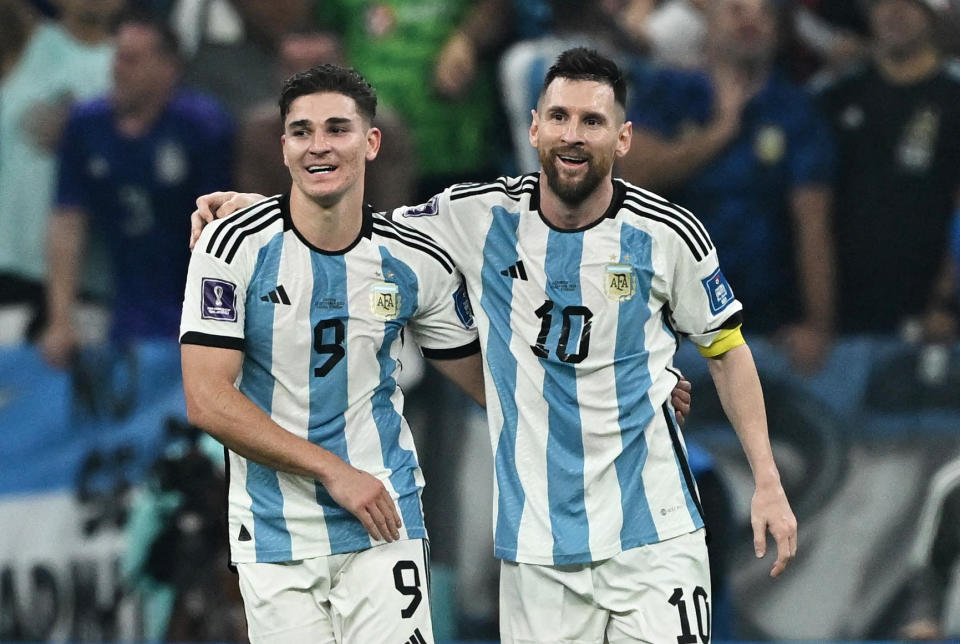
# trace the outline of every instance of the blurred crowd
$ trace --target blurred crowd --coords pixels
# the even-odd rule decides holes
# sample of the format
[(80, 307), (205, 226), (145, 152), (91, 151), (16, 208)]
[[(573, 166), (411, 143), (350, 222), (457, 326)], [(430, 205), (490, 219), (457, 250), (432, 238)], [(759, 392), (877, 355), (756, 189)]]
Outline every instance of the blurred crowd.
[[(0, 343), (32, 342), (52, 366), (66, 368), (84, 345), (161, 339), (176, 344), (188, 254), (189, 213), (201, 193), (225, 188), (274, 195), (290, 185), (280, 152), (276, 99), (283, 77), (323, 62), (354, 66), (376, 87), (381, 105), (376, 124), (384, 133), (380, 156), (367, 167), (367, 199), (377, 210), (425, 201), (449, 184), (536, 171), (540, 163), (527, 135), (544, 73), (560, 51), (583, 43), (615, 58), (630, 75), (628, 117), (633, 124), (633, 147), (616, 174), (692, 210), (725, 253), (720, 262), (745, 310), (744, 332), (764, 336), (781, 349), (798, 374), (817, 373), (839, 337), (868, 334), (942, 346), (955, 345), (960, 329), (960, 61), (960, 1), (947, 0), (0, 0)], [(449, 492), (462, 465), (452, 458), (463, 439), (439, 428), (458, 423), (463, 401), (427, 368), (410, 385), (411, 423), (423, 429), (428, 524), (438, 565), (454, 566), (458, 507)], [(936, 561), (918, 578), (924, 599), (901, 635), (922, 638), (939, 634), (936, 582), (960, 547), (955, 528), (934, 547)], [(497, 631), (480, 609), (475, 630), (460, 634), (484, 636)], [(949, 488), (938, 493), (954, 507), (959, 497)]]

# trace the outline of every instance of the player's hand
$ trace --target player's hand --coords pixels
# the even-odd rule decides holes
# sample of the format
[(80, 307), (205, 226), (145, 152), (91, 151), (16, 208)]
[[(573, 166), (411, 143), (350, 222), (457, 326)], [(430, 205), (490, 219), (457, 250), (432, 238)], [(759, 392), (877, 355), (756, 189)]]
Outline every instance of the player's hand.
[(382, 482), (372, 475), (343, 462), (324, 485), (333, 499), (342, 507), (358, 518), (372, 538), (376, 540), (391, 542), (399, 539), (401, 520), (394, 503)]
[(671, 394), (671, 403), (673, 407), (678, 424), (683, 426), (690, 412), (692, 399), (691, 395), (692, 387), (691, 383), (681, 375)]
[(757, 486), (751, 504), (751, 521), (756, 558), (762, 558), (766, 553), (766, 535), (768, 530), (773, 537), (777, 547), (777, 558), (769, 575), (776, 577), (780, 575), (797, 553), (797, 521), (793, 513), (781, 484), (778, 481)]
[(42, 356), (49, 365), (53, 367), (63, 369), (68, 367), (70, 363), (78, 345), (78, 339), (73, 325), (68, 322), (60, 322), (52, 321), (42, 332), (38, 341), (38, 345)]
[(240, 193), (232, 191), (220, 191), (203, 195), (196, 200), (197, 208), (191, 214), (191, 229), (189, 245), (192, 250), (204, 226), (215, 219), (227, 217), (237, 211), (255, 203), (266, 197), (255, 193)]

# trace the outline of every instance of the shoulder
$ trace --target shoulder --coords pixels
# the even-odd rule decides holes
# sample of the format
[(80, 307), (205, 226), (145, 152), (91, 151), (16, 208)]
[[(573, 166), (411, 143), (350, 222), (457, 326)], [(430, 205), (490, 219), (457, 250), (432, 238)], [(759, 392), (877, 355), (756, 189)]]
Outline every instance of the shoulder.
[(452, 208), (455, 203), (458, 207), (474, 204), (478, 205), (504, 203), (518, 203), (526, 196), (533, 194), (537, 187), (539, 172), (534, 172), (516, 177), (500, 177), (491, 182), (471, 183), (462, 183), (451, 186), (446, 192), (449, 197)]
[(206, 254), (228, 264), (232, 263), (241, 251), (251, 248), (258, 249), (263, 246), (278, 233), (282, 232), (284, 228), (282, 197), (278, 195), (265, 199), (227, 217), (208, 224), (203, 230), (194, 251)]
[(705, 258), (714, 247), (705, 227), (690, 211), (655, 193), (618, 179), (616, 180), (625, 192), (618, 215), (625, 224), (641, 228), (653, 237), (656, 243), (668, 245), (677, 245), (690, 253), (697, 262)]
[(373, 213), (372, 218), (372, 240), (394, 250), (406, 260), (412, 263), (427, 269), (434, 269), (439, 268), (449, 274), (454, 273), (454, 262), (445, 249), (429, 233), (396, 220), (395, 216), (402, 208), (390, 213)]
[(220, 129), (228, 127), (231, 122), (230, 116), (224, 107), (212, 96), (188, 89), (179, 89), (171, 101), (168, 108), (175, 117), (198, 125)]

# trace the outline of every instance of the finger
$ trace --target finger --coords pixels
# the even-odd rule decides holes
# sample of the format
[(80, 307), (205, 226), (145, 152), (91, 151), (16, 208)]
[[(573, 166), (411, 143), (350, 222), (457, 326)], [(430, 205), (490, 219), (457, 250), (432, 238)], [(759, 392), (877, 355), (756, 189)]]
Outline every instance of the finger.
[(789, 534), (779, 534), (775, 533), (774, 537), (777, 547), (777, 559), (771, 571), (771, 576), (776, 577), (784, 571), (793, 557)]
[(402, 525), (402, 520), (391, 497), (385, 491), (381, 498), (381, 509), (387, 519), (390, 531), (395, 540), (400, 538), (400, 528)]
[(681, 426), (685, 424), (685, 415), (682, 411), (678, 410), (675, 410), (675, 415), (677, 422)]
[(193, 249), (201, 233), (204, 223), (201, 214), (196, 209), (191, 215), (191, 220), (189, 247)]
[(765, 533), (766, 523), (762, 521), (752, 521), (753, 537), (753, 541), (756, 558), (762, 558), (766, 553), (766, 535)]
[(369, 507), (368, 511), (380, 535), (379, 539), (389, 542), (395, 541), (392, 528), (386, 516), (382, 511), (378, 503), (372, 503)]
[(220, 205), (216, 213), (217, 218), (223, 218), (228, 216), (245, 206), (243, 201), (234, 196)]
[(358, 513), (357, 516), (368, 533), (374, 540), (384, 540), (382, 535), (370, 512), (362, 508)]
[(687, 394), (687, 398), (689, 398), (689, 394), (692, 390), (692, 383), (688, 380), (682, 377), (680, 377), (677, 383), (677, 386), (679, 389)]

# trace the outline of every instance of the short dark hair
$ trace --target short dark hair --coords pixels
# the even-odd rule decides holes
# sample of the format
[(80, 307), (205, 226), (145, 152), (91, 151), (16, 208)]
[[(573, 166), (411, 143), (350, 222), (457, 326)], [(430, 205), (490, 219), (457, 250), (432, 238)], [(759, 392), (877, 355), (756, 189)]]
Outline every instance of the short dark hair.
[(282, 122), (284, 122), (294, 100), (302, 96), (324, 92), (332, 92), (342, 94), (354, 100), (358, 111), (367, 121), (372, 122), (376, 114), (377, 98), (375, 90), (359, 73), (352, 69), (326, 63), (311, 68), (293, 75), (283, 83), (279, 101)]
[(576, 47), (562, 52), (547, 72), (540, 92), (539, 99), (543, 97), (549, 85), (557, 78), (563, 78), (571, 80), (579, 80), (594, 81), (608, 85), (613, 89), (615, 102), (622, 108), (626, 108), (626, 81), (621, 71), (616, 63), (595, 50), (582, 47)]
[(150, 30), (156, 33), (158, 37), (159, 53), (178, 64), (182, 63), (180, 42), (176, 33), (170, 25), (157, 14), (148, 8), (136, 6), (125, 10), (116, 19), (115, 27), (116, 31), (127, 25), (139, 26)]

